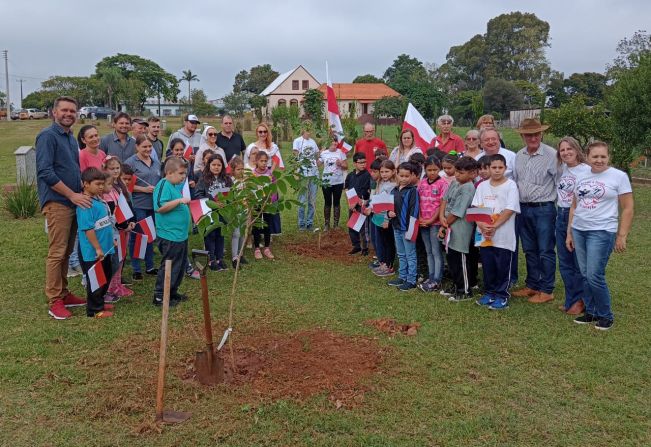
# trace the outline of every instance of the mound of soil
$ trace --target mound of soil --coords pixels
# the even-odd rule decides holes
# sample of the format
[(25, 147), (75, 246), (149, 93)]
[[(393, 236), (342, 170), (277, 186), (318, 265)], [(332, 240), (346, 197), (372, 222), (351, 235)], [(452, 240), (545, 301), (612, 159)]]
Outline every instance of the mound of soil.
[(369, 259), (368, 257), (352, 256), (348, 254), (352, 247), (347, 230), (338, 228), (321, 234), (321, 247), (319, 250), (318, 233), (304, 233), (283, 244), (286, 250), (297, 255), (315, 259), (325, 259), (344, 264), (353, 264), (357, 262), (361, 259)]
[(409, 336), (415, 336), (421, 325), (420, 323), (414, 322), (410, 324), (398, 324), (394, 319), (382, 318), (384, 319), (369, 320), (365, 323), (390, 336), (394, 336), (397, 334), (401, 334)]

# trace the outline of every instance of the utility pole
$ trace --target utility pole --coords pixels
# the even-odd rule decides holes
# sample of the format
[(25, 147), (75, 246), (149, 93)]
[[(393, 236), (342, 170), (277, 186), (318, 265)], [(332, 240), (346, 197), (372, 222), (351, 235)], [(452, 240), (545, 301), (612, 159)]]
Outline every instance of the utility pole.
[(21, 79), (19, 79), (16, 81), (20, 83), (20, 90), (21, 106), (22, 108), (23, 96), (23, 82), (25, 82), (25, 80)]
[(7, 117), (6, 117), (9, 122), (10, 119), (11, 111), (10, 102), (9, 83), (8, 60), (8, 50), (3, 50), (3, 54), (5, 62), (6, 88), (6, 107)]

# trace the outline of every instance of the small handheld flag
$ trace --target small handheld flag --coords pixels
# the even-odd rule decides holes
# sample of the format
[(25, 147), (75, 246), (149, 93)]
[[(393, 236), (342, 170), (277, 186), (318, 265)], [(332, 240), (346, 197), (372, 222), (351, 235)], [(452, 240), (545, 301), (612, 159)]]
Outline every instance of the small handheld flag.
[(143, 234), (147, 236), (149, 242), (153, 242), (156, 238), (156, 231), (153, 217), (151, 215), (140, 221), (138, 223), (143, 232)]
[(208, 199), (204, 198), (205, 199), (192, 200), (189, 204), (190, 211), (194, 222), (198, 223), (201, 218), (212, 211), (212, 210), (207, 204)]
[(480, 207), (472, 208), (467, 209), (465, 219), (469, 222), (478, 222), (489, 223), (487, 224), (493, 223), (492, 213), (493, 215), (492, 208)]
[(92, 293), (96, 291), (107, 283), (106, 277), (102, 265), (102, 261), (97, 261), (87, 272), (89, 284)]
[(117, 244), (117, 248), (118, 262), (122, 262), (126, 257), (127, 247), (127, 238), (126, 231), (119, 231), (118, 234)]
[(131, 195), (134, 191), (135, 186), (138, 180), (138, 177), (134, 174), (133, 174), (130, 182), (127, 186), (127, 190)]
[(365, 221), (366, 221), (366, 216), (356, 211), (351, 214), (351, 216), (348, 221), (347, 226), (354, 231), (359, 232), (363, 226)]
[(137, 259), (145, 259), (146, 250), (147, 248), (148, 240), (147, 236), (139, 233), (134, 233), (135, 238), (133, 251), (132, 254), (132, 258)]
[(419, 223), (418, 219), (412, 216), (410, 216), (409, 223), (407, 230), (405, 233), (405, 239), (410, 241), (412, 242), (416, 242), (418, 235)]
[(286, 169), (281, 155), (279, 149), (272, 157), (272, 163), (276, 165), (278, 169), (282, 170)]
[(134, 216), (132, 211), (124, 194), (121, 191), (116, 204), (115, 212), (114, 212), (117, 224), (121, 224), (130, 219)]
[(360, 199), (354, 187), (346, 191), (347, 200), (349, 205), (349, 209), (355, 206), (360, 203)]
[(191, 199), (191, 194), (189, 184), (187, 177), (183, 185), (182, 192), (182, 197), (184, 198)]
[(193, 148), (191, 145), (188, 145), (185, 150), (183, 154), (183, 158), (189, 161), (190, 161), (191, 157), (194, 153)]
[(375, 213), (386, 212), (395, 210), (394, 203), (394, 198), (392, 194), (385, 192), (381, 192), (381, 193), (374, 195), (372, 199), (372, 211)]

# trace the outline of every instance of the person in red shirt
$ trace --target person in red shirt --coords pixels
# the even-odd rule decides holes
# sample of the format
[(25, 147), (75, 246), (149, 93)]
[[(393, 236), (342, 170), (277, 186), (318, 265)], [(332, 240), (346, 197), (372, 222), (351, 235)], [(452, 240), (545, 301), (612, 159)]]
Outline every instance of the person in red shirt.
[(367, 171), (371, 163), (376, 157), (376, 152), (379, 150), (386, 155), (387, 153), (387, 147), (383, 140), (375, 137), (375, 127), (371, 122), (364, 124), (363, 130), (364, 136), (356, 142), (354, 148), (354, 153), (360, 152), (364, 153), (368, 161), (367, 166)]
[(453, 150), (458, 154), (464, 152), (464, 140), (459, 136), (452, 132), (452, 126), (454, 122), (453, 118), (449, 115), (442, 115), (437, 120), (437, 126), (439, 130), (439, 134), (436, 138), (437, 148), (447, 154)]

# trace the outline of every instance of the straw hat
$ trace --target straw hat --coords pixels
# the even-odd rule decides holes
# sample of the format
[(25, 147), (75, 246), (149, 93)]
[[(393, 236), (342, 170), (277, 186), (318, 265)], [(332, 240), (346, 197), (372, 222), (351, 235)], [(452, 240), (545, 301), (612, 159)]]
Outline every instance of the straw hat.
[(547, 125), (542, 125), (540, 121), (536, 118), (525, 118), (522, 122), (519, 128), (515, 129), (515, 131), (521, 134), (535, 134), (546, 130), (551, 126)]

